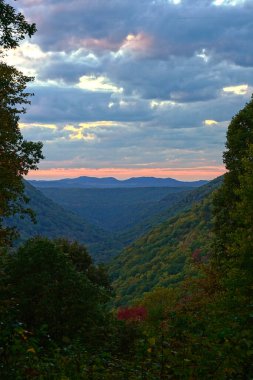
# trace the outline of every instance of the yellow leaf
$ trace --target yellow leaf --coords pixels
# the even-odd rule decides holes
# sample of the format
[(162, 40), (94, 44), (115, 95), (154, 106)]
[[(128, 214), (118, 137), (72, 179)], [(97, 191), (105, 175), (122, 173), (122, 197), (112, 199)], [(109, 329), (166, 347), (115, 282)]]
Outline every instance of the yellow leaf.
[(34, 348), (32, 347), (28, 349), (27, 348), (27, 352), (30, 352), (35, 354), (36, 352)]

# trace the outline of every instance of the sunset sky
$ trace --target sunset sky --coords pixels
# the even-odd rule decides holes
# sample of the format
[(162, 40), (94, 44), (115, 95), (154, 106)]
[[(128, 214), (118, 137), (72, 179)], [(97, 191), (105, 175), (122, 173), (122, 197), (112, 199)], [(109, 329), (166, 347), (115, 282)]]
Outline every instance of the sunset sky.
[(135, 176), (171, 177), (185, 180), (214, 178), (224, 172), (222, 160), (227, 126), (232, 116), (239, 111), (250, 98), (253, 91), (253, 51), (252, 46), (253, 24), (253, 0), (46, 0), (19, 0), (10, 4), (21, 10), (29, 20), (36, 23), (38, 31), (32, 39), (24, 41), (18, 50), (9, 53), (7, 61), (36, 78), (31, 87), (35, 95), (26, 115), (22, 117), (20, 126), (25, 137), (34, 141), (43, 140), (45, 160), (41, 162), (39, 171), (31, 174), (30, 178), (53, 178), (76, 177), (83, 175), (102, 177), (109, 176), (124, 178)]

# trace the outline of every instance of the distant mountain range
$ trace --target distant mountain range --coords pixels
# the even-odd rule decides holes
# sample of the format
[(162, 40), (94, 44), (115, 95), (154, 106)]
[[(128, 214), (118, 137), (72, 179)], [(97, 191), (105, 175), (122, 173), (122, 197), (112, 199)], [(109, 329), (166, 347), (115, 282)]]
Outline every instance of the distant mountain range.
[(57, 180), (30, 180), (29, 182), (34, 186), (38, 188), (46, 188), (50, 187), (65, 188), (126, 188), (149, 187), (198, 187), (204, 185), (209, 181), (202, 180), (189, 182), (181, 181), (170, 178), (141, 177), (135, 177), (124, 180), (119, 180), (112, 177), (101, 178), (82, 176), (80, 177), (71, 179), (69, 178)]

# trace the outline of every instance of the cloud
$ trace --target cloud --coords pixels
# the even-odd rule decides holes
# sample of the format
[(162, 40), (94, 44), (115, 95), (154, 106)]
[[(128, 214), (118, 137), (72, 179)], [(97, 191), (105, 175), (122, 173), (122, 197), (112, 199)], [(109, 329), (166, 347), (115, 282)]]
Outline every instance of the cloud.
[(236, 95), (243, 95), (247, 94), (248, 90), (248, 85), (243, 84), (243, 85), (232, 86), (226, 87), (223, 88), (223, 91), (228, 93), (232, 93)]
[(213, 3), (214, 5), (219, 6), (234, 6), (242, 4), (246, 1), (244, 0), (215, 0)]
[(31, 75), (35, 75), (36, 79), (31, 88), (35, 95), (26, 115), (22, 116), (22, 131), (27, 138), (44, 140), (44, 148), (47, 159), (41, 167), (97, 168), (101, 167), (150, 168), (213, 166), (221, 165), (227, 126), (231, 118), (249, 99), (253, 86), (253, 52), (250, 48), (253, 30), (252, 19), (253, 1), (219, 0), (140, 0), (136, 1), (102, 0), (21, 0), (17, 3), (31, 20), (37, 22), (38, 32), (31, 41), (27, 41), (7, 58), (9, 63), (14, 63)]
[(216, 122), (218, 121), (212, 120), (207, 120), (209, 119), (205, 120), (204, 119), (204, 124), (208, 126), (211, 126), (219, 124)]
[(79, 82), (77, 85), (79, 88), (94, 92), (104, 92), (117, 93), (121, 93), (123, 92), (123, 88), (118, 88), (115, 84), (111, 83), (109, 79), (103, 76), (98, 76), (98, 77), (89, 75), (91, 76), (84, 75), (79, 78)]
[(19, 127), (21, 130), (26, 129), (35, 128), (39, 127), (37, 128), (43, 128), (41, 129), (45, 128), (46, 129), (57, 130), (57, 126), (55, 124), (51, 124), (35, 123), (19, 123)]

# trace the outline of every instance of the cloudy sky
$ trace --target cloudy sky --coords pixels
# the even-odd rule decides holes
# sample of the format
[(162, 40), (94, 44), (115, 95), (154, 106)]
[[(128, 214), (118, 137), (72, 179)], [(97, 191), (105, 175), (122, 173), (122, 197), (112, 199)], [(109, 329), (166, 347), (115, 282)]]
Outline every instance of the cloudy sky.
[(38, 31), (32, 39), (24, 42), (18, 50), (9, 53), (8, 61), (36, 78), (32, 86), (35, 95), (26, 115), (22, 117), (20, 125), (25, 138), (43, 141), (45, 159), (40, 165), (40, 171), (31, 174), (30, 178), (53, 178), (74, 177), (82, 175), (126, 177), (147, 175), (183, 179), (213, 178), (224, 171), (222, 160), (227, 127), (232, 116), (239, 111), (250, 98), (253, 91), (253, 51), (252, 46), (253, 24), (253, 0), (54, 0), (20, 0), (11, 4), (23, 11), (29, 20), (36, 23)]

